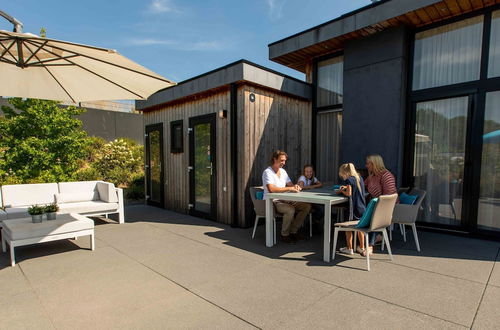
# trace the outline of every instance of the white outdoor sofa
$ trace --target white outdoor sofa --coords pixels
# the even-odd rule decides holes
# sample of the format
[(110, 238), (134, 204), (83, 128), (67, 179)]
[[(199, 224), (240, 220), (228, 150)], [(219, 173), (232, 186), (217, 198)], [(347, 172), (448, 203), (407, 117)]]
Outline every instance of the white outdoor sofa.
[(105, 215), (118, 213), (119, 217), (119, 223), (124, 223), (124, 214), (123, 191), (121, 188), (117, 188), (111, 183), (100, 181), (83, 181), (79, 182), (68, 182), (33, 184), (3, 185), (0, 190), (0, 207), (5, 208), (0, 210), (0, 223), (5, 220), (29, 217), (28, 208), (32, 205), (43, 205), (56, 202), (59, 207), (59, 214), (77, 213), (86, 216)]

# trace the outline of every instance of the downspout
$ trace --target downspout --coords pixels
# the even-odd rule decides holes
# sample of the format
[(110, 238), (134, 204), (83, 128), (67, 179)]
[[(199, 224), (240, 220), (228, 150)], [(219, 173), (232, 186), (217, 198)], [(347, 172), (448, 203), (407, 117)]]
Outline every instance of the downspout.
[(238, 111), (237, 102), (237, 84), (233, 82), (230, 86), (230, 134), (231, 138), (230, 147), (231, 151), (230, 162), (232, 177), (232, 187), (233, 185), (232, 194), (232, 216), (231, 227), (238, 227), (238, 190), (237, 163), (238, 159), (237, 142), (237, 109)]

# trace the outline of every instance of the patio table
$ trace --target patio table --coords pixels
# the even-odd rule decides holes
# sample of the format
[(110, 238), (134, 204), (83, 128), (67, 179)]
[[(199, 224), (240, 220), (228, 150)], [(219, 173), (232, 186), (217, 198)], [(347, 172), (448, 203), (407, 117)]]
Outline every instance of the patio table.
[(348, 198), (337, 194), (334, 190), (326, 188), (320, 188), (294, 193), (290, 192), (284, 193), (267, 193), (265, 198), (266, 200), (266, 247), (273, 247), (273, 208), (272, 200), (275, 199), (291, 201), (295, 201), (318, 204), (322, 204), (325, 206), (324, 219), (324, 227), (323, 260), (329, 263), (330, 259), (331, 225), (331, 205), (340, 204), (348, 201)]

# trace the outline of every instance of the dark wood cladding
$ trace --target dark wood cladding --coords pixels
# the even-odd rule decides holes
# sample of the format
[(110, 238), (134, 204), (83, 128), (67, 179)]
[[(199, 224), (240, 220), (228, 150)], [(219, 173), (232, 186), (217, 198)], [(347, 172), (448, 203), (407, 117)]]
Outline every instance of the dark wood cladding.
[(445, 0), (407, 13), (344, 35), (322, 42), (316, 44), (272, 59), (274, 61), (302, 72), (306, 73), (307, 62), (314, 58), (325, 55), (337, 52), (342, 50), (346, 41), (368, 36), (387, 29), (403, 25), (413, 28), (418, 28), (476, 10), (498, 4), (500, 4), (500, 0)]

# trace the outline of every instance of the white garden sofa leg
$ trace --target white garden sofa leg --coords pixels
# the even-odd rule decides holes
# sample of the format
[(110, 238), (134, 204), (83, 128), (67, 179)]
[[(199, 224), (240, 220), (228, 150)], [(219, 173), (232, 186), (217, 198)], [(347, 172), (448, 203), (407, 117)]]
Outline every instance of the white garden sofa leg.
[(125, 222), (124, 217), (124, 206), (123, 189), (121, 188), (116, 188), (118, 196), (118, 205), (119, 223), (122, 224)]

